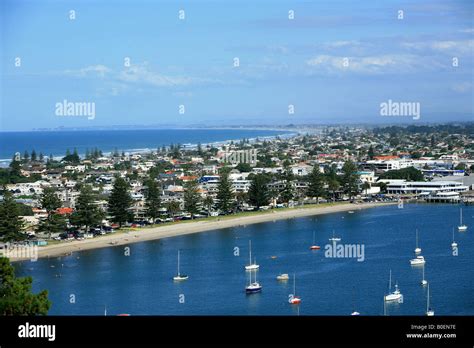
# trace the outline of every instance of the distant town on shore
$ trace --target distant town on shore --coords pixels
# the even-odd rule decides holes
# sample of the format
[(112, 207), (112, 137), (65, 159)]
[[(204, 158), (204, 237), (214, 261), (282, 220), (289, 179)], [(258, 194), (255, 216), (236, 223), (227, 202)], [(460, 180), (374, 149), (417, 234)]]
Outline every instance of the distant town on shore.
[(368, 129), (360, 126), (332, 126), (314, 128), (312, 132), (301, 131), (293, 137), (232, 141), (216, 146), (209, 144), (171, 144), (146, 153), (133, 153), (116, 150), (106, 156), (100, 149), (92, 147), (81, 157), (75, 149), (65, 149), (65, 156), (60, 159), (32, 150), (14, 154), (9, 167), (0, 169), (0, 183), (3, 187), (0, 208), (0, 218), (6, 221), (0, 228), (0, 237), (5, 241), (32, 240), (42, 246), (54, 240), (93, 238), (124, 226), (135, 227), (250, 211), (275, 209), (338, 201), (352, 201), (415, 200), (433, 202), (472, 202), (472, 172), (474, 168), (474, 127), (472, 123), (458, 124), (411, 126), (381, 126)]

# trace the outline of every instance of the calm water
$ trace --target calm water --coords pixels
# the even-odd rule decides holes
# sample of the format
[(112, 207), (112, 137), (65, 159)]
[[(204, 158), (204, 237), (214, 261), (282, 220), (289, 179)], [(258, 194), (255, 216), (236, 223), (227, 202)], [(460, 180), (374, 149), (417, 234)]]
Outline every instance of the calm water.
[[(383, 311), (383, 295), (387, 290), (390, 267), (404, 297), (404, 303), (388, 305), (387, 312), (392, 315), (424, 315), (426, 303), (426, 288), (421, 287), (422, 268), (411, 267), (409, 263), (415, 247), (415, 228), (419, 228), (419, 243), (426, 260), (426, 278), (430, 283), (431, 303), (437, 315), (474, 315), (474, 309), (474, 207), (464, 207), (465, 222), (470, 226), (467, 232), (454, 234), (459, 246), (459, 256), (451, 256), (452, 228), (458, 224), (459, 207), (455, 205), (439, 205), (411, 204), (402, 209), (392, 206), (357, 211), (353, 214), (339, 213), (322, 216), (277, 221), (134, 244), (130, 245), (132, 255), (124, 256), (124, 247), (115, 247), (77, 253), (71, 256), (17, 264), (18, 274), (34, 276), (34, 290), (48, 288), (53, 305), (50, 314), (80, 315), (102, 315), (106, 304), (108, 314), (128, 313), (135, 315), (204, 315), (208, 314), (235, 315), (297, 315), (297, 307), (287, 303), (288, 294), (292, 293), (292, 281), (285, 284), (274, 279), (280, 273), (296, 273), (298, 295), (303, 298), (298, 312), (302, 315), (349, 315), (355, 307), (363, 315), (381, 315)], [(324, 247), (334, 228), (342, 243), (361, 243), (365, 245), (365, 262), (358, 262), (354, 259), (333, 259), (324, 257), (324, 251), (309, 251), (315, 229), (317, 243)], [(246, 295), (244, 290), (248, 278), (243, 268), (248, 261), (248, 239), (252, 239), (253, 251), (259, 264), (258, 279), (264, 287), (261, 294)], [(189, 280), (175, 284), (171, 279), (177, 270), (177, 249), (181, 249), (181, 271), (189, 275)], [(234, 247), (240, 247), (240, 256), (234, 256)], [(69, 302), (71, 293), (75, 295), (75, 304)], [(181, 293), (185, 303), (179, 303)], [(63, 277), (55, 277), (60, 272)]]
[(0, 132), (0, 160), (10, 160), (15, 152), (23, 154), (25, 150), (31, 152), (34, 148), (38, 154), (42, 151), (44, 155), (63, 156), (67, 148), (71, 150), (76, 147), (80, 154), (84, 154), (87, 148), (97, 147), (105, 152), (111, 152), (116, 148), (120, 151), (155, 149), (164, 145), (189, 143), (193, 144), (218, 142), (228, 140), (236, 140), (244, 138), (251, 138), (271, 136), (288, 133), (283, 131), (236, 129), (151, 129), (147, 130), (105, 130), (83, 131), (56, 131), (34, 132)]

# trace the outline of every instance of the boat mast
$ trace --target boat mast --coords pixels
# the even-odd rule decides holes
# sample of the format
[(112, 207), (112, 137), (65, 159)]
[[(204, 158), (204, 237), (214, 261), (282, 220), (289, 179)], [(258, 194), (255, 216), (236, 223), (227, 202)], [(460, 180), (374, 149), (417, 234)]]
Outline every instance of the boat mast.
[(389, 284), (389, 293), (391, 290), (391, 269), (390, 269)]
[(462, 226), (462, 208), (460, 208), (460, 226)]
[(294, 289), (293, 294), (294, 292), (293, 296), (296, 297), (296, 282), (295, 277), (296, 279), (295, 274), (294, 272)]
[(416, 229), (416, 248), (418, 248), (418, 229)]
[(178, 260), (177, 273), (179, 277), (180, 275), (180, 250), (178, 250)]
[(249, 265), (253, 264), (252, 263), (251, 256), (251, 240), (249, 240)]
[(428, 283), (427, 294), (427, 310), (426, 310), (428, 313), (429, 309), (429, 285)]

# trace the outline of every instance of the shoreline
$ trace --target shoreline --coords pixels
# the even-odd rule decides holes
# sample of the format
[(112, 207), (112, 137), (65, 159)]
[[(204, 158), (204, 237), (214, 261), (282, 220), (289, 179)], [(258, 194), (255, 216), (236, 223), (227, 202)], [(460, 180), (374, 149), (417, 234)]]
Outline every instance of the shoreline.
[[(358, 210), (397, 204), (396, 202), (378, 202), (376, 203), (363, 203), (359, 204), (343, 203), (326, 206), (315, 206), (299, 208), (288, 208), (281, 211), (275, 210), (244, 216), (227, 216), (220, 219), (206, 220), (210, 218), (192, 221), (173, 223), (169, 225), (152, 227), (114, 233), (90, 239), (78, 241), (77, 240), (39, 247), (37, 258), (45, 258), (63, 256), (67, 256), (75, 252), (110, 247), (122, 246), (141, 242), (173, 237), (202, 232), (215, 231), (222, 229), (280, 220), (319, 215)], [(11, 262), (30, 260), (30, 257), (19, 257), (17, 258), (9, 258)]]

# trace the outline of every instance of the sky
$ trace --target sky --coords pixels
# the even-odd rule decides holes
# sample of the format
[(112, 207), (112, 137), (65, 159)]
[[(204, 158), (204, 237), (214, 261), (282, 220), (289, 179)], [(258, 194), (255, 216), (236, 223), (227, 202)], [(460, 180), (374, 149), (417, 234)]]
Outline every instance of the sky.
[[(352, 1), (332, 0), (310, 1), (282, 0), (172, 1), (148, 0), (83, 1), (65, 0), (3, 0), (0, 4), (0, 131), (30, 130), (38, 128), (111, 126), (116, 125), (212, 125), (232, 125), (341, 124), (398, 122), (417, 123), (473, 120), (474, 34), (473, 23), (474, 1)], [(421, 115), (381, 115), (381, 104), (390, 101), (397, 103), (418, 103)], [(67, 112), (58, 109), (66, 103), (74, 107)], [(81, 103), (87, 103), (88, 109), (75, 108)]]

